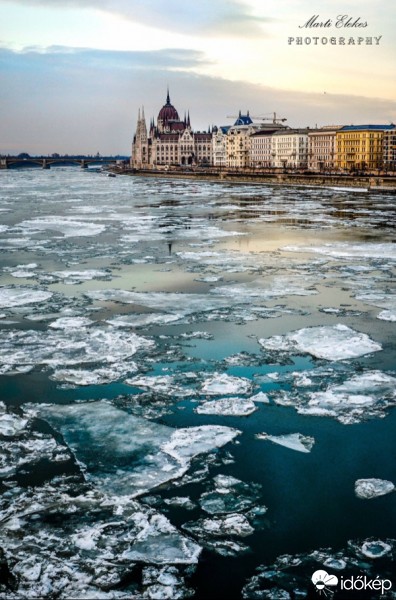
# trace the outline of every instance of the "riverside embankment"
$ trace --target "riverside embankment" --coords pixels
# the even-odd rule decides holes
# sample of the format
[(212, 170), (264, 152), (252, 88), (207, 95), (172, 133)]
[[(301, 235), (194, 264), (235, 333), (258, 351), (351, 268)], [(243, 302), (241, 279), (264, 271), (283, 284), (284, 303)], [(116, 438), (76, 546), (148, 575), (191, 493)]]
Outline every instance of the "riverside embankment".
[(185, 170), (124, 169), (123, 173), (129, 175), (168, 178), (184, 178), (222, 182), (227, 181), (235, 183), (251, 183), (273, 185), (290, 185), (314, 187), (344, 187), (396, 193), (396, 176), (382, 175), (360, 175), (338, 174), (312, 174), (287, 172), (281, 173), (247, 171), (199, 169)]

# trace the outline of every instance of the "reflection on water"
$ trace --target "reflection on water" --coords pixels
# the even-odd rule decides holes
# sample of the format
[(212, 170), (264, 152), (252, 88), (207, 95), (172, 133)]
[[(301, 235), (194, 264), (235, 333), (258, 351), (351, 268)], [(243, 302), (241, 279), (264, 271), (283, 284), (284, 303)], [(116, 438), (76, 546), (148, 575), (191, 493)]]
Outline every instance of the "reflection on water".
[[(1, 172), (0, 373), (1, 384), (0, 427), (2, 494), (0, 508), (5, 525), (0, 540), (7, 563), (7, 587), (0, 587), (0, 598), (51, 597), (165, 597), (227, 598), (284, 597), (316, 593), (309, 585), (313, 570), (384, 577), (390, 574), (395, 522), (393, 493), (366, 501), (356, 497), (354, 487), (357, 479), (375, 478), (396, 483), (393, 455), (396, 300), (394, 292), (396, 249), (394, 242), (395, 205), (390, 195), (331, 189), (265, 186), (131, 177), (109, 178), (71, 168)], [(263, 440), (315, 439), (309, 453)], [(137, 498), (128, 498), (128, 482), (138, 481), (142, 491)], [(119, 465), (116, 458), (127, 448), (134, 454)], [(133, 440), (128, 422), (138, 429)], [(256, 407), (245, 417), (244, 406)]]

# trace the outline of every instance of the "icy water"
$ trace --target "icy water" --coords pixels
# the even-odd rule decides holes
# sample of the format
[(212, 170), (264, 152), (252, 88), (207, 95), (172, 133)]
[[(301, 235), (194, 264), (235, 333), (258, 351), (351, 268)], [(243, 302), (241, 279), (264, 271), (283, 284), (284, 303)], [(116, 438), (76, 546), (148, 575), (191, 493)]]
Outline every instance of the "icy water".
[[(56, 168), (46, 171), (32, 169), (0, 172), (0, 338), (0, 428), (1, 460), (0, 598), (16, 600), (28, 598), (179, 598), (214, 599), (319, 597), (310, 577), (319, 569), (343, 579), (362, 576), (395, 582), (396, 463), (394, 442), (396, 389), (395, 202), (391, 195), (341, 190), (227, 184), (120, 176), (113, 178), (75, 168)], [(377, 598), (379, 591), (345, 591), (329, 584), (324, 591), (335, 598)]]

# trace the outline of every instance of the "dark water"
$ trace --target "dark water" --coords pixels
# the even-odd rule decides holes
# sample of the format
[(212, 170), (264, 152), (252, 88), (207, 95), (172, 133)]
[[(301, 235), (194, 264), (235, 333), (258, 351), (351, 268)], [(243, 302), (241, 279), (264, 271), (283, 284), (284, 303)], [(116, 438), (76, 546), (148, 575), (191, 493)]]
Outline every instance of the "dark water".
[[(193, 511), (165, 504), (164, 499), (187, 495), (195, 504), (212, 485), (215, 475), (229, 475), (252, 486), (261, 485), (259, 502), (268, 509), (249, 537), (225, 536), (248, 546), (248, 551), (225, 557), (206, 546), (188, 583), (198, 599), (241, 598), (241, 590), (260, 565), (271, 566), (281, 554), (300, 555), (324, 548), (348, 556), (348, 541), (360, 544), (371, 538), (385, 541), (395, 537), (396, 510), (394, 493), (369, 500), (358, 499), (353, 491), (356, 479), (377, 478), (396, 482), (394, 435), (396, 414), (391, 410), (392, 394), (376, 398), (375, 411), (370, 403), (348, 424), (334, 416), (303, 415), (296, 411), (306, 394), (323, 391), (375, 370), (391, 378), (395, 376), (395, 207), (391, 195), (324, 189), (279, 188), (123, 177), (109, 178), (71, 168), (60, 168), (43, 173), (35, 170), (1, 173), (0, 240), (2, 267), (0, 286), (2, 351), (1, 399), (10, 410), (23, 415), (26, 405), (61, 404), (106, 399), (125, 412), (174, 428), (221, 425), (241, 431), (235, 440), (208, 456), (202, 454), (193, 461), (192, 471), (207, 466), (206, 477), (190, 482), (170, 482), (154, 492), (158, 509), (182, 532), (184, 523), (210, 517), (196, 505)], [(339, 360), (336, 346), (334, 359), (317, 358), (295, 346), (279, 352), (263, 348), (257, 340), (283, 336), (298, 329), (341, 324), (381, 345), (381, 350)], [(75, 459), (57, 463), (37, 457), (3, 478), (4, 488), (36, 489), (57, 477), (81, 472)], [(269, 403), (256, 402), (256, 411), (248, 416), (198, 414), (195, 410), (201, 401), (227, 397), (248, 397), (261, 391), (269, 395)], [(265, 431), (273, 437), (297, 432), (316, 440), (310, 453), (300, 452), (254, 436)], [(227, 375), (251, 381), (253, 388), (247, 393), (234, 388), (212, 394), (203, 392), (204, 382), (211, 376)], [(124, 335), (132, 333), (153, 341), (156, 350), (140, 348), (131, 358), (123, 351)], [(163, 389), (125, 382), (138, 376), (172, 376)], [(390, 565), (363, 557), (369, 573), (388, 578)], [(63, 440), (61, 433), (47, 423), (44, 409), (32, 428)], [(11, 569), (15, 567), (12, 546), (3, 541)], [(296, 378), (302, 373), (314, 380), (304, 388)], [(49, 293), (26, 301), (21, 293)], [(2, 436), (3, 451), (12, 437)], [(305, 574), (309, 593), (310, 570), (307, 565)], [(130, 589), (125, 581), (117, 590)], [(100, 368), (116, 374), (104, 376)], [(89, 384), (93, 371), (98, 380)], [(367, 397), (373, 390), (358, 391)]]

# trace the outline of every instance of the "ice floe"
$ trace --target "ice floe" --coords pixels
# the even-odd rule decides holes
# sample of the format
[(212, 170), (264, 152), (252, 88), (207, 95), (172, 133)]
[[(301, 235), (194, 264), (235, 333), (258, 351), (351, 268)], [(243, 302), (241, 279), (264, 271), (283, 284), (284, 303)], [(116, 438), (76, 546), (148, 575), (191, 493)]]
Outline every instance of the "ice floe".
[(299, 275), (291, 275), (287, 276), (277, 276), (268, 282), (257, 281), (235, 285), (230, 285), (213, 288), (210, 293), (238, 298), (238, 302), (248, 302), (256, 300), (266, 301), (293, 295), (300, 296), (306, 296), (318, 294), (317, 290), (313, 289), (311, 286), (318, 282), (319, 275), (315, 277), (309, 276), (302, 277)]
[(199, 414), (214, 414), (227, 416), (248, 416), (257, 410), (257, 408), (252, 400), (253, 399), (248, 399), (236, 397), (230, 397), (201, 403), (195, 410)]
[(318, 358), (335, 361), (356, 358), (374, 352), (380, 351), (382, 347), (380, 344), (374, 341), (366, 334), (358, 332), (343, 324), (337, 324), (332, 326), (322, 326), (305, 328), (280, 336), (275, 336), (268, 338), (262, 338), (258, 340), (261, 346), (267, 350), (273, 350), (285, 352), (302, 353), (308, 353)]
[(255, 483), (248, 484), (231, 476), (218, 475), (213, 478), (212, 491), (204, 492), (199, 499), (199, 503), (202, 509), (208, 514), (215, 515), (244, 512), (256, 507), (262, 493), (261, 486)]
[(232, 376), (225, 373), (219, 373), (217, 372), (204, 380), (201, 387), (202, 393), (209, 395), (241, 394), (248, 394), (252, 388), (252, 382), (245, 378)]
[[(133, 333), (128, 333), (110, 328), (92, 328), (80, 327), (76, 328), (72, 327), (43, 331), (0, 331), (0, 372), (5, 373), (15, 371), (16, 368), (31, 365), (46, 365), (54, 369), (89, 364), (98, 368), (100, 362), (104, 366), (120, 364), (121, 373), (125, 374), (126, 369), (122, 369), (122, 363), (128, 360), (139, 351), (150, 351), (154, 346), (154, 342)], [(72, 325), (76, 322), (74, 317), (70, 320), (65, 317), (66, 321), (60, 320), (61, 325)], [(56, 378), (60, 379), (59, 371)]]
[(362, 374), (355, 375), (341, 384), (329, 386), (326, 391), (308, 392), (308, 402), (299, 405), (297, 409), (301, 414), (322, 415), (333, 416), (345, 424), (355, 423), (366, 418), (376, 416), (382, 416), (385, 409), (396, 404), (396, 378), (380, 371), (369, 371)]
[(395, 491), (395, 485), (391, 481), (375, 478), (370, 478), (366, 479), (360, 479), (356, 480), (355, 485), (355, 493), (358, 498), (365, 499), (370, 499), (382, 496), (390, 493)]
[(368, 258), (391, 259), (396, 260), (396, 251), (395, 244), (387, 242), (379, 243), (363, 243), (333, 242), (319, 246), (293, 246), (291, 245), (283, 247), (281, 250), (293, 252), (311, 252), (339, 259), (355, 259)]
[(126, 290), (109, 289), (88, 292), (84, 295), (93, 300), (100, 301), (110, 301), (143, 306), (160, 311), (170, 312), (174, 314), (176, 309), (177, 314), (183, 316), (199, 312), (205, 312), (220, 308), (229, 306), (230, 302), (228, 298), (216, 297), (211, 297), (205, 294), (172, 293), (170, 292), (134, 292)]
[(54, 329), (68, 330), (79, 329), (90, 325), (94, 322), (92, 320), (86, 317), (61, 317), (49, 324), (49, 328), (50, 327)]
[(381, 540), (371, 540), (365, 542), (361, 547), (361, 551), (363, 555), (367, 557), (372, 559), (376, 559), (381, 558), (388, 554), (392, 551), (392, 545)]
[(31, 304), (37, 304), (45, 301), (52, 297), (52, 293), (47, 291), (37, 290), (31, 288), (15, 287), (0, 287), (0, 308), (11, 308)]
[(202, 548), (185, 535), (181, 534), (163, 515), (128, 498), (126, 503), (116, 496), (107, 496), (95, 489), (67, 478), (58, 478), (58, 481), (33, 489), (12, 491), (1, 501), (0, 516), (2, 523), (0, 542), (8, 566), (9, 588), (0, 592), (0, 597), (15, 600), (22, 598), (46, 598), (55, 596), (60, 599), (83, 598), (109, 600), (137, 598), (184, 598), (188, 595), (184, 579), (188, 572), (184, 569), (197, 563)]
[(149, 490), (181, 476), (187, 471), (193, 458), (225, 445), (236, 437), (240, 431), (228, 427), (207, 425), (176, 430), (129, 414), (104, 401), (97, 401), (88, 403), (60, 406), (45, 405), (38, 409), (41, 417), (46, 419), (54, 428), (59, 430), (77, 458), (84, 467), (87, 478), (104, 491), (137, 497)]
[(358, 293), (355, 298), (367, 304), (384, 309), (377, 316), (378, 319), (383, 320), (394, 322), (396, 321), (396, 295), (388, 293), (374, 292), (368, 293)]
[(299, 433), (294, 433), (275, 436), (264, 433), (258, 433), (255, 437), (261, 440), (267, 440), (285, 447), (299, 452), (308, 453), (312, 450), (315, 440), (312, 436), (305, 436)]
[(60, 462), (65, 460), (69, 460), (70, 456), (66, 447), (59, 444), (51, 435), (42, 433), (30, 428), (30, 418), (26, 415), (18, 415), (7, 410), (4, 404), (0, 402), (0, 438), (4, 438), (0, 443), (0, 478), (8, 478), (17, 474), (20, 469), (25, 466), (34, 464), (43, 459), (56, 462)]
[(105, 231), (106, 225), (83, 221), (77, 221), (70, 217), (48, 216), (46, 217), (37, 217), (30, 220), (26, 220), (18, 224), (17, 227), (22, 229), (24, 233), (26, 232), (33, 234), (43, 231), (55, 231), (61, 233), (65, 238), (72, 237), (77, 237), (96, 236)]
[(232, 535), (244, 537), (250, 535), (254, 532), (254, 528), (250, 524), (247, 518), (243, 515), (237, 513), (233, 514), (231, 513), (224, 516), (215, 518), (205, 518), (193, 523), (186, 523), (182, 528), (192, 533), (201, 536), (209, 535), (214, 536), (223, 536)]
[(100, 280), (107, 279), (111, 279), (111, 275), (110, 271), (89, 269), (83, 271), (71, 270), (57, 271), (53, 271), (50, 275), (56, 278), (64, 280), (66, 284), (67, 283), (72, 284), (76, 284), (96, 279)]
[(155, 393), (175, 396), (178, 397), (184, 397), (195, 394), (195, 391), (189, 388), (178, 385), (175, 381), (175, 377), (171, 375), (143, 376), (139, 375), (133, 378), (129, 378), (124, 381), (125, 384), (145, 389)]

